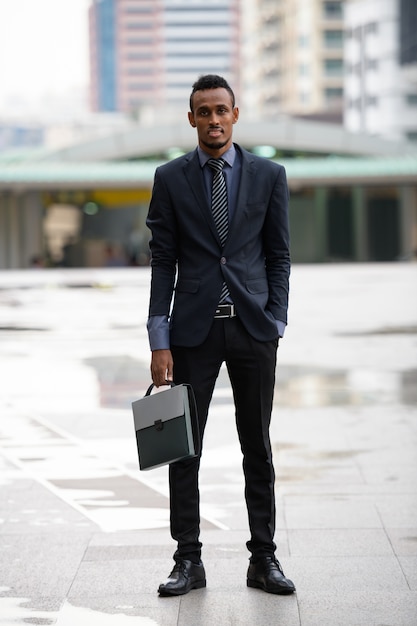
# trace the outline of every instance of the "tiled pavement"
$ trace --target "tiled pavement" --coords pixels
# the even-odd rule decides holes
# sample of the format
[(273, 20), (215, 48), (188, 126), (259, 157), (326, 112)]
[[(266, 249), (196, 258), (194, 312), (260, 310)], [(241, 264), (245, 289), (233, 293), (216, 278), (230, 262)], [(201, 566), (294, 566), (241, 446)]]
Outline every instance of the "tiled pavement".
[(225, 372), (221, 373), (209, 420), (201, 472), (202, 536), (208, 587), (179, 598), (159, 598), (155, 590), (171, 569), (173, 546), (169, 536), (166, 468), (139, 473), (134, 443), (130, 401), (142, 395), (149, 382), (149, 355), (145, 330), (149, 269), (0, 272), (0, 626), (39, 624), (106, 626), (249, 626), (416, 626), (417, 613), (417, 264), (371, 265), (294, 266), (289, 326), (279, 349), (277, 389), (271, 430), (277, 474), (277, 552), (287, 575), (295, 581), (298, 593), (290, 597), (277, 597), (246, 587), (247, 533), (240, 454), (235, 433), (231, 396)]

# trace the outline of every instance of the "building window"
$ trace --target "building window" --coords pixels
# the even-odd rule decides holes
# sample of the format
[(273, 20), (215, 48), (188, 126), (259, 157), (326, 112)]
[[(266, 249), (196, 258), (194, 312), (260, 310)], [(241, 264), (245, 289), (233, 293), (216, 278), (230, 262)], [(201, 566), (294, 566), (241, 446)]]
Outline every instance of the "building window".
[(335, 104), (341, 102), (343, 97), (343, 89), (341, 88), (326, 88), (324, 94), (325, 92), (325, 99), (327, 104)]
[(369, 107), (374, 107), (378, 106), (378, 98), (375, 96), (367, 96), (366, 99), (366, 105)]
[(129, 22), (124, 25), (124, 28), (128, 30), (149, 30), (153, 28), (154, 27), (152, 23), (153, 22), (145, 22), (143, 21), (139, 23), (133, 22)]
[(307, 48), (309, 45), (309, 37), (306, 35), (300, 35), (298, 41), (300, 49), (301, 48)]
[(361, 109), (361, 100), (359, 99), (349, 99), (348, 102), (348, 108), (351, 109)]
[(148, 83), (131, 83), (127, 85), (129, 92), (134, 91), (151, 91), (156, 87), (152, 84)]
[(408, 105), (413, 106), (417, 106), (417, 93), (410, 93), (406, 95), (406, 101)]
[(333, 77), (341, 77), (343, 73), (343, 61), (340, 59), (324, 59), (324, 71), (326, 76)]
[(128, 60), (151, 60), (153, 57), (152, 53), (148, 52), (130, 52), (124, 57)]
[(128, 45), (148, 45), (152, 44), (152, 38), (150, 37), (138, 37), (132, 38), (128, 37), (125, 41)]
[(343, 45), (343, 30), (324, 30), (324, 44), (326, 48), (341, 49)]
[(335, 19), (339, 20), (343, 18), (342, 7), (342, 3), (335, 1), (325, 1), (323, 6), (325, 18), (330, 19)]
[(372, 59), (366, 58), (365, 61), (365, 66), (366, 70), (377, 70), (378, 68), (378, 59)]
[(152, 69), (149, 67), (128, 67), (126, 73), (128, 75), (137, 75), (135, 76), (142, 75), (149, 75), (153, 73)]
[(362, 26), (358, 26), (352, 29), (352, 34), (353, 38), (359, 41), (362, 39)]
[(417, 131), (408, 131), (406, 134), (407, 140), (414, 142), (417, 142)]
[[(279, 77), (281, 73), (279, 68), (269, 68), (265, 73), (265, 77), (270, 79), (275, 78), (279, 78)], [(228, 71), (230, 71), (230, 68), (228, 68)]]
[(129, 6), (124, 9), (124, 13), (131, 14), (136, 14), (140, 13), (141, 14), (146, 14), (153, 13), (153, 11), (152, 7), (139, 7)]
[(308, 76), (309, 74), (309, 68), (308, 64), (304, 63), (301, 63), (298, 68), (298, 72), (300, 76)]
[(364, 26), (365, 34), (376, 34), (378, 30), (378, 26), (376, 22), (371, 22), (367, 24)]

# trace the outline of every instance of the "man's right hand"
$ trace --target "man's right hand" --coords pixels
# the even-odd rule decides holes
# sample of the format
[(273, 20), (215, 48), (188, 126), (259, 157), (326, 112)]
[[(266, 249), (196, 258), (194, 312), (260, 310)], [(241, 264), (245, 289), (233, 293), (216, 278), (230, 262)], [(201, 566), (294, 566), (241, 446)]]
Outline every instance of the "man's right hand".
[(173, 362), (172, 355), (170, 350), (165, 349), (163, 350), (156, 350), (152, 351), (151, 368), (151, 375), (153, 383), (157, 387), (168, 384), (173, 381)]

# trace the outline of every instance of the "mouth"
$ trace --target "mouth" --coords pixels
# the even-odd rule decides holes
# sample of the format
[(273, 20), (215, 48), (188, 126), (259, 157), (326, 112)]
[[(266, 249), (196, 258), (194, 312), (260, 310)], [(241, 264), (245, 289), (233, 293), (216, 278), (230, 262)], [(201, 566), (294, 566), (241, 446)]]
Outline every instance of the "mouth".
[(208, 135), (211, 137), (219, 137), (223, 132), (221, 128), (212, 128), (208, 130)]

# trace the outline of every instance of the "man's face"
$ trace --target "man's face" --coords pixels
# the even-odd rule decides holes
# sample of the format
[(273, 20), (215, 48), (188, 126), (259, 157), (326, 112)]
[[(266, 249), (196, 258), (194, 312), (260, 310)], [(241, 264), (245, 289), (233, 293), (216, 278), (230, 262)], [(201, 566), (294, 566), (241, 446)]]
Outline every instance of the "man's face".
[(237, 122), (239, 115), (239, 111), (237, 107), (233, 107), (231, 95), (225, 88), (216, 88), (214, 89), (200, 90), (195, 92), (193, 96), (193, 111), (188, 113), (188, 118), (191, 125), (197, 129), (198, 141), (201, 148), (214, 157), (219, 157), (230, 148), (232, 141), (232, 126)]

